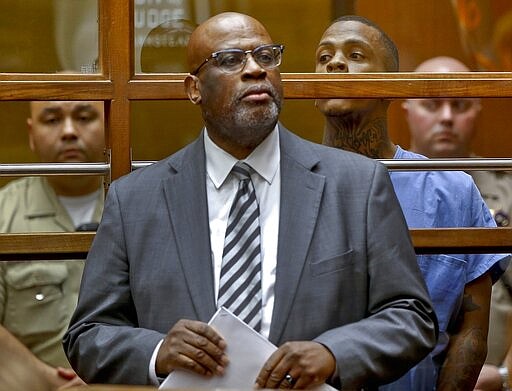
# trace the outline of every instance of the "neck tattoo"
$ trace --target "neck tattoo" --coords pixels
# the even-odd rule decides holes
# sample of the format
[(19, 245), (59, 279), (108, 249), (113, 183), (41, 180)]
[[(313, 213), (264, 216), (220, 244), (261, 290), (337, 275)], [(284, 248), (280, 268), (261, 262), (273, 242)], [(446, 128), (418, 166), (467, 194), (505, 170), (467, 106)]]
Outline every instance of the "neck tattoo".
[(334, 117), (327, 117), (326, 127), (324, 137), (324, 144), (349, 151), (364, 155), (371, 158), (381, 158), (387, 137), (386, 126), (386, 120), (383, 118), (375, 118), (368, 122), (362, 122), (361, 117), (347, 116), (338, 116)]

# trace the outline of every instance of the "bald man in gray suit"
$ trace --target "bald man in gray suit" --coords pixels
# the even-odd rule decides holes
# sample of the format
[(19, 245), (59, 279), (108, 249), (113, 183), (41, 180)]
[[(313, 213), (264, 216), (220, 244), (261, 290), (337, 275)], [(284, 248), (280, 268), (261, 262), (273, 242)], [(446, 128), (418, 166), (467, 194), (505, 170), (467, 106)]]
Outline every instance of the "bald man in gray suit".
[(180, 367), (205, 376), (222, 376), (228, 363), (225, 340), (207, 323), (218, 307), (219, 279), (228, 214), (237, 186), (231, 169), (241, 160), (249, 167), (259, 209), (259, 223), (261, 230), (261, 304), (259, 332), (278, 346), (254, 380), (258, 388), (310, 388), (326, 382), (343, 389), (372, 388), (397, 378), (423, 358), (436, 344), (437, 321), (417, 264), (405, 222), (384, 166), (368, 158), (304, 141), (277, 122), (283, 98), (279, 69), (283, 46), (274, 43), (265, 29), (256, 19), (236, 13), (225, 13), (210, 18), (193, 32), (188, 47), (190, 72), (184, 83), (190, 100), (201, 107), (205, 127), (199, 138), (181, 151), (160, 162), (115, 181), (109, 189), (104, 215), (87, 260), (78, 305), (64, 342), (70, 361), (82, 378), (89, 382), (148, 384)]

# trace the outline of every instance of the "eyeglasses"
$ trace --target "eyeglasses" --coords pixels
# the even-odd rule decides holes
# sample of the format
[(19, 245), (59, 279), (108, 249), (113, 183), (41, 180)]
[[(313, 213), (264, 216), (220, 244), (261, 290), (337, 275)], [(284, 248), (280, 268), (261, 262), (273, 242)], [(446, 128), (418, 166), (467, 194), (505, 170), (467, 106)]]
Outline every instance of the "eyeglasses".
[(274, 69), (280, 65), (284, 46), (279, 44), (270, 44), (257, 47), (253, 50), (229, 49), (221, 50), (214, 52), (199, 65), (190, 75), (196, 75), (205, 64), (211, 61), (223, 72), (228, 74), (240, 72), (244, 67), (247, 61), (248, 54), (251, 54), (253, 58), (259, 66), (266, 70)]

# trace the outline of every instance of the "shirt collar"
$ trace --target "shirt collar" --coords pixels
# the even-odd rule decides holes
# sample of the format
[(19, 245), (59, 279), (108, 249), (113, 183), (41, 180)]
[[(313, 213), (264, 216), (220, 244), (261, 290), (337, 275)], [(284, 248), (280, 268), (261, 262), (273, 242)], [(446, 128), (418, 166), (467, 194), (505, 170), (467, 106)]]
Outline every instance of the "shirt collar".
[(403, 149), (398, 145), (396, 145), (395, 153), (393, 157), (393, 159), (400, 159), (403, 154)]
[[(267, 182), (271, 184), (274, 178), (278, 168), (280, 160), (279, 137), (278, 124), (274, 129), (251, 153), (244, 161), (249, 165)], [(237, 159), (216, 145), (211, 139), (208, 134), (208, 130), (205, 128), (204, 137), (204, 142), (206, 158), (206, 170), (208, 175), (217, 189), (223, 184), (234, 166), (239, 161)]]

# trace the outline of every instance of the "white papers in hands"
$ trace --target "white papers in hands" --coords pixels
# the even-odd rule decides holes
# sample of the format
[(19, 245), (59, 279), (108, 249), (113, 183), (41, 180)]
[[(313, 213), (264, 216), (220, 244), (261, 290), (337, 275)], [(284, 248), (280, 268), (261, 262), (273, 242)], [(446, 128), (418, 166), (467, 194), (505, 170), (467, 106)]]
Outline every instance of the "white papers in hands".
[[(190, 371), (178, 369), (170, 373), (158, 389), (181, 388), (203, 388), (207, 389), (220, 388), (229, 388), (252, 389), (258, 374), (264, 363), (277, 348), (270, 342), (225, 308), (221, 307), (214, 315), (209, 322), (223, 337), (227, 345), (226, 352), (229, 362), (222, 377), (216, 375), (209, 377), (203, 376)], [(325, 384), (316, 390), (320, 391), (329, 391), (335, 389)]]
[(172, 388), (239, 388), (252, 389), (258, 374), (263, 365), (276, 347), (266, 339), (225, 308), (221, 307), (208, 323), (221, 334), (227, 344), (226, 353), (230, 363), (225, 368), (224, 375), (207, 377), (185, 370), (176, 370), (170, 373), (159, 389)]

